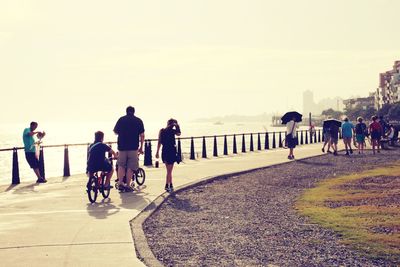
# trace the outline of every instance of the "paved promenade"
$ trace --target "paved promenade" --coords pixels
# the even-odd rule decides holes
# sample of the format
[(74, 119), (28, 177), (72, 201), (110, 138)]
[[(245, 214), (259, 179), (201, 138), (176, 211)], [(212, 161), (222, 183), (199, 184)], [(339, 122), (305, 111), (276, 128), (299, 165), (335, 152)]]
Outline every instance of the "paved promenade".
[[(164, 193), (165, 178), (165, 168), (146, 168), (146, 181), (140, 190), (133, 193), (119, 193), (114, 188), (111, 192), (110, 198), (103, 201), (100, 194), (96, 204), (89, 204), (85, 189), (87, 179), (85, 175), (76, 175), (66, 178), (61, 177), (53, 178), (48, 178), (49, 183), (43, 184), (22, 183), (16, 186), (0, 186), (0, 257), (2, 266), (145, 266), (136, 258), (129, 221), (134, 217), (158, 196)], [(235, 155), (192, 161), (188, 160), (176, 166), (174, 173), (174, 186), (178, 187), (206, 177), (251, 169), (286, 162), (288, 150), (284, 149), (251, 152)], [(321, 143), (298, 147), (295, 151), (296, 158), (302, 158), (321, 154)]]

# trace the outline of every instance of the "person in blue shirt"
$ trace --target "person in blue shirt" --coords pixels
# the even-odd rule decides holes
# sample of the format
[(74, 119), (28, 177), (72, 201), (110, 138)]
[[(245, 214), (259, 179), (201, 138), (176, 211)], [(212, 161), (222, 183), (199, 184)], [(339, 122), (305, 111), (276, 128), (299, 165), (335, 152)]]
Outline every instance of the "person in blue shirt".
[(351, 122), (350, 123), (348, 118), (345, 118), (343, 123), (342, 124), (341, 129), (342, 127), (342, 134), (343, 140), (345, 147), (346, 151), (346, 155), (354, 154), (351, 146), (353, 134), (354, 132), (354, 126)]
[(29, 165), (33, 170), (37, 177), (37, 183), (46, 183), (47, 181), (45, 178), (41, 177), (41, 175), (39, 169), (39, 161), (36, 154), (36, 147), (34, 137), (34, 135), (39, 135), (44, 136), (44, 132), (34, 131), (38, 128), (38, 123), (34, 121), (30, 123), (30, 127), (29, 128), (25, 128), (23, 132), (23, 139), (25, 155), (27, 161)]

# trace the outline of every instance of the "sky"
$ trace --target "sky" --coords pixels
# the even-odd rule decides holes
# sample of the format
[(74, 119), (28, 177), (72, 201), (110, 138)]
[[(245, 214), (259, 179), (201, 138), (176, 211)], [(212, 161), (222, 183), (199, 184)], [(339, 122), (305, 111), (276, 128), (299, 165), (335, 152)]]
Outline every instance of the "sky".
[(1, 93), (0, 122), (53, 121), (112, 120), (124, 115), (126, 106), (131, 105), (136, 108), (136, 114), (144, 120), (165, 120), (171, 117), (185, 120), (234, 114), (251, 115), (283, 112), (290, 109), (302, 110), (302, 91), (312, 90), (316, 101), (329, 97), (366, 96), (378, 87), (379, 73), (391, 69), (395, 60), (400, 60), (399, 15), (400, 1), (396, 0), (222, 0), (161, 0), (147, 1), (125, 0), (0, 0), (0, 87)]

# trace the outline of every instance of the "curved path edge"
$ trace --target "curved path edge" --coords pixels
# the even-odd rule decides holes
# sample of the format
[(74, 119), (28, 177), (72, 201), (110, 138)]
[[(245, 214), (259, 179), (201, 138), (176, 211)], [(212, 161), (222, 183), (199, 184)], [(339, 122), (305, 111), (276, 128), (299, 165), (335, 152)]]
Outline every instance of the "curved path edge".
[[(202, 185), (212, 182), (216, 180), (226, 179), (233, 176), (240, 175), (256, 171), (270, 168), (274, 166), (278, 166), (288, 164), (292, 162), (283, 162), (281, 163), (273, 164), (265, 166), (234, 172), (213, 176), (209, 176), (186, 184), (179, 187), (171, 194), (166, 192), (159, 196), (147, 206), (135, 217), (130, 221), (132, 236), (135, 249), (137, 256), (146, 266), (153, 267), (160, 267), (164, 266), (155, 256), (149, 246), (143, 228), (143, 224), (153, 213), (159, 209), (159, 208), (171, 195), (176, 194), (184, 190), (186, 190)], [(324, 156), (325, 155), (317, 155), (297, 159), (301, 160)]]

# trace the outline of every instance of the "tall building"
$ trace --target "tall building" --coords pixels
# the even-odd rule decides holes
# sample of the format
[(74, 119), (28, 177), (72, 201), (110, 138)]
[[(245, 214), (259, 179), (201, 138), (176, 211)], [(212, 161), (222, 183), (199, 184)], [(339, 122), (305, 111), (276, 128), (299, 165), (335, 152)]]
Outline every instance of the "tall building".
[(317, 103), (314, 100), (314, 95), (312, 91), (308, 90), (303, 92), (303, 114), (307, 114), (310, 112), (315, 115), (320, 115), (323, 111), (331, 108), (338, 111), (342, 111), (343, 109), (343, 99), (339, 98), (340, 97), (331, 98), (327, 98), (323, 99)]
[(394, 61), (393, 69), (380, 74), (379, 79), (379, 86), (376, 91), (375, 98), (375, 109), (379, 109), (385, 104), (392, 104), (400, 101), (400, 60)]

